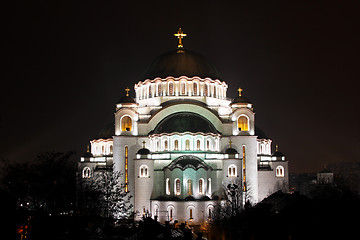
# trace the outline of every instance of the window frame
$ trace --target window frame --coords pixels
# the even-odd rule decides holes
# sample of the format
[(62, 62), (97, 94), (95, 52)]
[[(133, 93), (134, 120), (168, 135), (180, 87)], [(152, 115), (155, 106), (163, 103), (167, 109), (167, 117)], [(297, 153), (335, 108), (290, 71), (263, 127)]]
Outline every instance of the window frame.
[[(248, 116), (243, 114), (242, 114), (238, 116), (237, 121), (237, 130), (240, 132), (245, 132), (250, 130), (250, 120)], [(247, 129), (245, 130), (238, 130), (240, 129), (239, 126), (239, 122), (240, 118), (242, 118), (243, 116), (246, 120)]]
[(142, 178), (147, 178), (149, 177), (149, 173), (148, 166), (146, 165), (141, 165), (139, 168), (139, 177)]
[(275, 171), (276, 177), (282, 178), (285, 177), (285, 168), (281, 165), (280, 165), (276, 167)]
[[(131, 132), (133, 129), (133, 120), (131, 116), (129, 115), (123, 115), (120, 120), (120, 128), (121, 132)], [(129, 118), (130, 120), (130, 127), (128, 131), (127, 128), (128, 130), (127, 126), (122, 127), (124, 126), (122, 125), (125, 125), (124, 120), (124, 118)], [(123, 130), (124, 129), (126, 130)]]
[(228, 166), (228, 170), (227, 174), (228, 172), (228, 177), (236, 177), (238, 176), (237, 171), (237, 166), (235, 164), (231, 164)]

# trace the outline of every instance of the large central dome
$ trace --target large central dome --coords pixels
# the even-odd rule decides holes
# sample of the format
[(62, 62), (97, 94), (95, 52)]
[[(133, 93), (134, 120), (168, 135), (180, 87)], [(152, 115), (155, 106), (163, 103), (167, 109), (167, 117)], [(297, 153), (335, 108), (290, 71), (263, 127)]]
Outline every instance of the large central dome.
[(196, 77), (204, 78), (208, 77), (214, 80), (221, 78), (219, 72), (202, 56), (194, 52), (183, 49), (168, 52), (157, 57), (150, 66), (146, 73), (144, 77), (147, 79), (153, 79), (157, 77), (164, 78), (171, 76), (174, 77), (178, 77), (182, 76), (193, 77), (198, 76)]

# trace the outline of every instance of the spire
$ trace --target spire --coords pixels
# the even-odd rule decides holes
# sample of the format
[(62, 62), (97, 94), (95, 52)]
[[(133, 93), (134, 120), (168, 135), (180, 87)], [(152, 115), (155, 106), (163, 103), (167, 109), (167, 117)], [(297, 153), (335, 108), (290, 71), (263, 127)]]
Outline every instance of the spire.
[(89, 147), (89, 145), (87, 145), (87, 152), (90, 152)]
[(278, 144), (276, 144), (276, 152), (278, 152), (278, 148), (279, 148)]
[(188, 35), (186, 33), (185, 35), (180, 27), (178, 31), (175, 35), (174, 33), (174, 36), (178, 37), (179, 41), (178, 45), (178, 49), (182, 49), (183, 48), (182, 39), (184, 37)]
[(231, 147), (232, 142), (230, 138), (229, 143), (229, 148), (231, 148)]
[(241, 88), (238, 89), (239, 95), (240, 96), (242, 96), (242, 93), (243, 89)]
[(142, 144), (143, 144), (143, 148), (145, 148), (146, 141), (143, 141)]

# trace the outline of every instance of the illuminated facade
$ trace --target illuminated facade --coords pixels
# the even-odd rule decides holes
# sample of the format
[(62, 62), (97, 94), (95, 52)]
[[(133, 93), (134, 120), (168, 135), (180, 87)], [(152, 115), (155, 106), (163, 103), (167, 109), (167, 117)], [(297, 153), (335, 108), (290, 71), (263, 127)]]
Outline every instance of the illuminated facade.
[[(84, 178), (90, 178), (97, 167), (105, 164), (114, 163), (114, 170), (123, 172), (122, 177), (127, 189), (133, 196), (134, 211), (138, 220), (144, 213), (149, 213), (161, 222), (174, 220), (198, 223), (211, 219), (213, 210), (217, 204), (223, 204), (230, 198), (228, 188), (235, 185), (239, 196), (237, 206), (241, 207), (248, 201), (255, 204), (270, 194), (280, 189), (287, 191), (288, 179), (288, 164), (283, 154), (278, 151), (271, 152), (271, 140), (255, 127), (255, 116), (252, 103), (242, 94), (242, 89), (239, 89), (239, 96), (233, 99), (227, 98), (228, 85), (222, 80), (216, 69), (207, 62), (201, 55), (184, 49), (180, 40), (178, 48), (160, 56), (152, 63), (143, 80), (134, 85), (135, 99), (129, 96), (129, 89), (116, 105), (115, 118), (112, 136), (91, 140), (91, 152), (82, 157), (79, 171), (83, 171)], [(180, 30), (176, 36), (181, 40), (185, 35)]]

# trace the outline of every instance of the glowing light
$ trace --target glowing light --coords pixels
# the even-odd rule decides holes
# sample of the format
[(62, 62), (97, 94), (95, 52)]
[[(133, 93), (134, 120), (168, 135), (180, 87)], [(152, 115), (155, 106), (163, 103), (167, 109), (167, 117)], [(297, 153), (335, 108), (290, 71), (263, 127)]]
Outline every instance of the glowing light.
[(174, 36), (178, 37), (179, 41), (178, 46), (178, 48), (183, 48), (182, 39), (184, 37), (188, 35), (186, 33), (185, 35), (180, 27), (178, 31), (175, 35), (174, 33)]
[(130, 116), (124, 116), (123, 118), (122, 116), (121, 123), (121, 131), (131, 131), (132, 129), (132, 120)]
[(124, 90), (126, 91), (126, 96), (129, 96), (129, 93), (130, 89), (128, 87)]
[(243, 190), (245, 193), (246, 189), (246, 164), (245, 151), (245, 147), (244, 145), (242, 149), (243, 155), (243, 167), (242, 165), (243, 171)]
[(239, 131), (248, 131), (248, 118), (245, 116), (243, 115), (239, 117), (238, 120), (238, 127)]
[(125, 149), (125, 192), (128, 192), (128, 146), (126, 146)]

